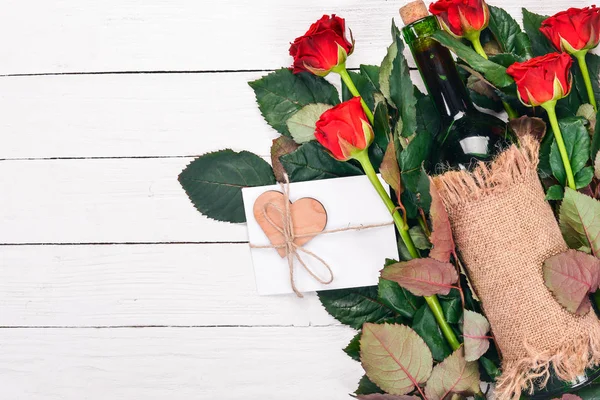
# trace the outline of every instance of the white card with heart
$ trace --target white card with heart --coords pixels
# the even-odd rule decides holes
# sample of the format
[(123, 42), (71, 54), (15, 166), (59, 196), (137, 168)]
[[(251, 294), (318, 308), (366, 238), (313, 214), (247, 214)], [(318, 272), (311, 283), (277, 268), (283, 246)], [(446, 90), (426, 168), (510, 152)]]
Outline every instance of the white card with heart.
[[(293, 217), (294, 231), (300, 237), (294, 241), (303, 248), (297, 252), (308, 268), (323, 280), (327, 280), (329, 274), (324, 264), (307, 252), (320, 257), (331, 269), (333, 280), (328, 284), (319, 283), (294, 257), (294, 284), (299, 292), (305, 292), (376, 285), (386, 258), (399, 259), (393, 219), (366, 176), (350, 177), (293, 183), (289, 184), (290, 213)], [(286, 250), (281, 246), (285, 241), (278, 231), (283, 224), (281, 209), (277, 205), (274, 212), (269, 211), (265, 222), (263, 207), (258, 207), (266, 197), (285, 207), (281, 185), (270, 186), (243, 188), (242, 192), (258, 294), (266, 295), (293, 293)], [(305, 234), (324, 230), (322, 234), (310, 237)], [(338, 232), (326, 233), (330, 230), (348, 229)], [(367, 228), (360, 230), (354, 229), (362, 226)], [(280, 244), (278, 248), (268, 247)], [(278, 228), (272, 227), (274, 222)]]

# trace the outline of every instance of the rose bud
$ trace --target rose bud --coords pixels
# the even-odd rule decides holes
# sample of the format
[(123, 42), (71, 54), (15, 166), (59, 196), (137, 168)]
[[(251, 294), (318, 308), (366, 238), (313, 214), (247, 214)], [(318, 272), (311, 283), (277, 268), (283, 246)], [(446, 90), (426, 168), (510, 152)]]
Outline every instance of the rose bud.
[(480, 32), (488, 26), (490, 15), (489, 9), (484, 0), (440, 0), (431, 4), (429, 8), (430, 13), (437, 16), (443, 28), (455, 37), (464, 37), (472, 41), (474, 37), (479, 38)]
[(312, 25), (304, 35), (295, 39), (289, 50), (290, 55), (294, 58), (293, 68), (293, 72), (296, 73), (307, 71), (319, 76), (326, 76), (333, 68), (344, 65), (348, 55), (353, 52), (354, 43), (347, 40), (345, 36), (345, 19), (338, 17), (335, 14), (330, 17), (326, 15)]
[(507, 69), (507, 73), (516, 80), (517, 88), (517, 92), (520, 99), (526, 106), (538, 106), (552, 101), (556, 101), (569, 95), (572, 85), (572, 77), (570, 70), (573, 60), (567, 53), (551, 53), (543, 56), (536, 57), (522, 63), (517, 62), (513, 64)]
[(578, 51), (591, 49), (597, 46), (600, 40), (600, 9), (593, 6), (580, 9), (578, 8), (571, 8), (565, 11), (560, 12), (542, 22), (540, 30), (552, 43), (558, 50), (567, 52), (572, 54)]
[(324, 112), (316, 124), (315, 136), (317, 141), (326, 148), (332, 157), (340, 161), (347, 161), (368, 148), (374, 139), (374, 133), (361, 104), (360, 97), (355, 97)]

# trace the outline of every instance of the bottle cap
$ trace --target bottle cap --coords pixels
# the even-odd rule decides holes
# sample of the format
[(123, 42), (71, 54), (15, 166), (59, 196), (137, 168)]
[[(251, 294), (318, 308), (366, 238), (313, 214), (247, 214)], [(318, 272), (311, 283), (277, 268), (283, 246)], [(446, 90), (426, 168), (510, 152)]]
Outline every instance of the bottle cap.
[(400, 16), (406, 26), (429, 15), (428, 10), (423, 0), (417, 0), (409, 3), (400, 8)]

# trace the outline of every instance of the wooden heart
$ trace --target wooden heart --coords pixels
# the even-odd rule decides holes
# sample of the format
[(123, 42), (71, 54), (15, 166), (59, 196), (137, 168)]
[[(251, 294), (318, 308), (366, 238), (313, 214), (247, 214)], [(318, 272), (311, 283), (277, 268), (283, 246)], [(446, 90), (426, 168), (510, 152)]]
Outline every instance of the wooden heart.
[[(317, 200), (310, 198), (302, 198), (290, 204), (290, 209), (295, 235), (302, 235), (310, 233), (315, 233), (315, 235), (297, 238), (293, 241), (296, 245), (301, 246), (313, 239), (316, 235), (324, 230), (327, 222), (327, 215), (324, 206)], [(263, 230), (273, 246), (278, 246), (285, 243), (284, 235), (278, 231), (276, 227), (272, 225), (271, 220), (281, 230), (283, 226), (283, 212), (285, 212), (285, 201), (283, 193), (276, 191), (269, 191), (260, 195), (257, 199), (254, 204), (253, 210), (255, 218), (259, 225)], [(284, 248), (278, 248), (277, 250), (281, 257), (286, 257), (286, 252)]]

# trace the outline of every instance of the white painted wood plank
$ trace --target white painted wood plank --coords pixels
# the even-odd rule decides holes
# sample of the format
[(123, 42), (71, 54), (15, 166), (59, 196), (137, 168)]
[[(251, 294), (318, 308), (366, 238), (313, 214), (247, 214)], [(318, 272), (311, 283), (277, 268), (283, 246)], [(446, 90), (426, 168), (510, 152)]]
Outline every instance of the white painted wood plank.
[(244, 241), (248, 239), (245, 225), (219, 222), (205, 218), (194, 208), (177, 180), (178, 173), (192, 160), (188, 158), (167, 159), (121, 159), (0, 161), (0, 222), (0, 243), (94, 243), (135, 242)]
[[(349, 66), (356, 66), (361, 63), (380, 63), (390, 42), (390, 23), (392, 18), (398, 19), (398, 9), (404, 1), (356, 0), (304, 0), (300, 2), (273, 0), (252, 1), (240, 0), (175, 0), (167, 2), (160, 0), (107, 0), (102, 2), (69, 0), (38, 1), (32, 0), (6, 0), (0, 18), (0, 36), (8, 39), (3, 41), (0, 74), (22, 73), (160, 70), (218, 70), (269, 69), (290, 65), (289, 43), (306, 31), (309, 25), (325, 13), (335, 13), (346, 18), (356, 40), (356, 52), (350, 57)], [(557, 1), (532, 1), (504, 0), (491, 3), (505, 8), (520, 21), (520, 7), (525, 6), (540, 14), (552, 14), (564, 8), (590, 5), (590, 0)]]
[(309, 326), (338, 324), (323, 308), (314, 293), (307, 293), (303, 300), (294, 295), (260, 296), (256, 294), (253, 270), (248, 244), (228, 244), (224, 245), (123, 245), (99, 246), (0, 246), (0, 326), (89, 326), (237, 326)]
[[(262, 77), (266, 72), (245, 73), (93, 75), (16, 77), (0, 77), (0, 110), (4, 110), (0, 119), (0, 159), (67, 157), (109, 157), (197, 155), (227, 147), (268, 155), (271, 140), (280, 134), (266, 124), (257, 107), (254, 94), (247, 82)], [(413, 71), (413, 80), (420, 84), (419, 72)], [(339, 86), (339, 77), (331, 75), (330, 81)]]
[(168, 400), (250, 400), (304, 400), (310, 395), (318, 399), (347, 400), (362, 375), (360, 364), (350, 359), (341, 350), (355, 334), (351, 329), (340, 326), (323, 328), (186, 328), (101, 329), (0, 329), (0, 382), (4, 398), (18, 400), (104, 400), (108, 398), (116, 400), (147, 399)]
[(267, 73), (249, 73), (84, 75), (66, 76), (0, 77), (0, 109), (4, 110), (0, 119), (0, 158), (85, 157), (168, 156), (195, 155), (228, 147), (268, 154), (272, 137), (278, 136), (277, 132), (266, 124), (258, 109), (253, 92), (247, 83)]

